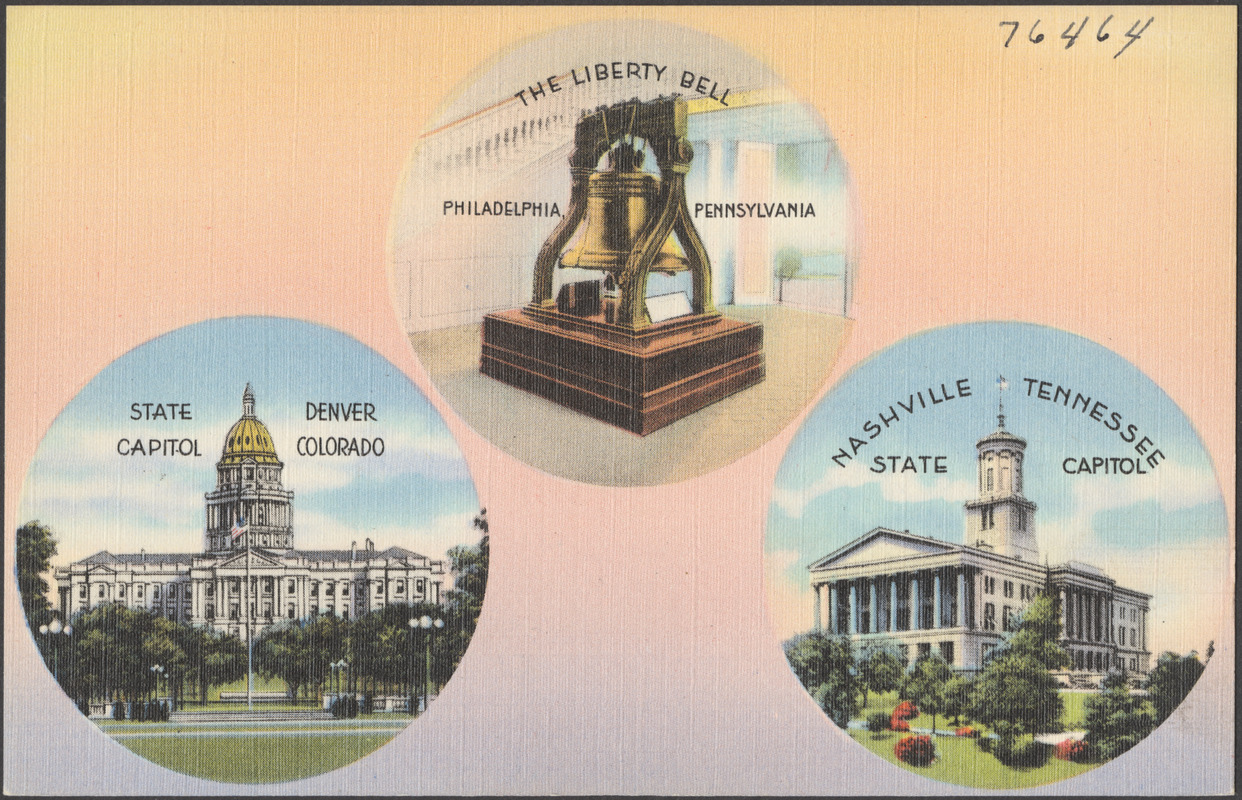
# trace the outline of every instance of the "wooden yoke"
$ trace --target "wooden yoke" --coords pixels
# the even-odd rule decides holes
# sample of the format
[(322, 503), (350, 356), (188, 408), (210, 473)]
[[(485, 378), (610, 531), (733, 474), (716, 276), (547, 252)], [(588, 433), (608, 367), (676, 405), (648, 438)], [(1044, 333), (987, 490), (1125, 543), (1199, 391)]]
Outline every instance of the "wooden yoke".
[(620, 274), (615, 276), (620, 294), (617, 325), (635, 330), (651, 325), (645, 302), (647, 275), (670, 235), (676, 235), (682, 246), (693, 283), (692, 311), (699, 316), (716, 314), (711, 295), (710, 263), (704, 246), (691, 220), (685, 194), (685, 177), (693, 157), (693, 149), (687, 137), (687, 102), (676, 95), (645, 102), (636, 99), (601, 108), (579, 120), (576, 126), (574, 148), (569, 159), (573, 182), (567, 212), (541, 248), (535, 263), (531, 307), (546, 310), (556, 307), (552, 295), (553, 274), (564, 249), (583, 221), (587, 210), (588, 182), (602, 156), (625, 137), (644, 139), (655, 154), (660, 173), (660, 188), (654, 211), (644, 224)]

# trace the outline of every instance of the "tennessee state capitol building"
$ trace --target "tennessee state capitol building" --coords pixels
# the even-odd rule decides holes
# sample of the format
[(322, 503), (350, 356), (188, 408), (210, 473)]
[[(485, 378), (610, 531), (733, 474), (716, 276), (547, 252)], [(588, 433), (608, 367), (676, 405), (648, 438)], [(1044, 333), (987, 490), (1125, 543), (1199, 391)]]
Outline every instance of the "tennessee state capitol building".
[(897, 642), (907, 662), (935, 651), (958, 670), (980, 670), (985, 656), (1016, 626), (1016, 617), (1048, 582), (1059, 594), (1063, 635), (1060, 644), (1073, 658), (1072, 672), (1102, 673), (1114, 668), (1145, 674), (1151, 667), (1146, 635), (1149, 594), (1122, 587), (1097, 567), (1074, 561), (1052, 567), (1041, 564), (1035, 528), (1036, 504), (1023, 495), (1023, 465), (1027, 441), (1005, 429), (1002, 413), (996, 430), (977, 441), (978, 496), (965, 504), (965, 542), (960, 544), (878, 527), (808, 566), (814, 597), (814, 628), (850, 636), (856, 646), (883, 639)]
[[(206, 494), (206, 523), (202, 553), (148, 553), (114, 554), (104, 550), (55, 571), (60, 609), (65, 617), (108, 603), (150, 611), (184, 623), (212, 627), (227, 633), (244, 636), (247, 617), (253, 619), (256, 633), (281, 618), (297, 619), (326, 613), (346, 618), (362, 615), (391, 603), (440, 602), (446, 564), (397, 546), (378, 551), (368, 538), (360, 549), (354, 541), (347, 550), (300, 550), (295, 547), (293, 525), (293, 491), (283, 488), (283, 468), (266, 425), (255, 416), (255, 397), (248, 383), (242, 396), (242, 416), (228, 431), (218, 463), (215, 490)], [(234, 537), (234, 521), (248, 521)], [(243, 590), (249, 573), (250, 592)], [(249, 597), (249, 613), (242, 607)]]

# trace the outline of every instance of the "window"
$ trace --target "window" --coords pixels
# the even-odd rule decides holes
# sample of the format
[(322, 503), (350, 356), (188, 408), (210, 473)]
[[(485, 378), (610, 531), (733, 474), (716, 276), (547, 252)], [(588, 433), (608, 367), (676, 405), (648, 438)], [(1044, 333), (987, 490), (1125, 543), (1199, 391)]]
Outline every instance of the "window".
[(296, 591), (296, 584), (294, 580), (288, 580), (288, 592), (292, 594)]
[(310, 592), (310, 597), (319, 597), (319, 584), (316, 582), (312, 582)]
[(404, 582), (398, 582), (395, 588), (397, 594), (403, 594), (405, 586)]
[[(152, 595), (154, 600), (159, 600), (161, 596), (161, 585), (155, 584), (153, 587), (153, 591)], [(102, 595), (102, 586), (100, 596), (104, 596)]]
[(1008, 606), (1003, 606), (1002, 616), (1003, 630), (1009, 632), (1013, 630), (1012, 621), (1012, 609)]
[(1012, 598), (1014, 595), (1014, 581), (1004, 581), (1003, 585), (1003, 589), (1004, 597), (1008, 598)]
[(335, 597), (335, 584), (330, 582), (325, 585), (325, 593), (327, 597)]
[(380, 595), (384, 594), (384, 582), (380, 581), (381, 582), (377, 582), (376, 591), (376, 595)]
[(88, 588), (87, 584), (81, 584), (79, 591), (79, 598), (84, 600), (88, 598)]
[(267, 620), (271, 620), (273, 616), (273, 607), (271, 603), (264, 603), (264, 616)]
[(210, 604), (207, 604), (205, 610), (205, 615), (207, 619), (214, 619), (214, 605)]
[(230, 619), (234, 620), (238, 620), (240, 615), (239, 605), (236, 604), (232, 604), (230, 610)]
[(118, 597), (122, 597), (122, 598), (126, 596), (126, 584), (118, 584)]
[(995, 594), (995, 578), (990, 576), (984, 576), (984, 590), (986, 594)]
[(136, 587), (137, 598), (141, 600), (144, 596), (144, 584), (138, 584)]
[(192, 587), (188, 585), (185, 585), (183, 595), (184, 599), (188, 601), (192, 599)]
[(1119, 639), (1118, 644), (1124, 646), (1125, 642), (1126, 637), (1125, 636), (1126, 630), (1124, 627), (1119, 629)]
[(900, 652), (900, 656), (903, 666), (908, 666), (910, 662), (910, 649), (908, 645), (899, 645)]
[(313, 603), (310, 607), (310, 616), (317, 616), (319, 613), (319, 606)]
[(1130, 671), (1137, 671), (1137, 658), (1130, 658)]
[(1017, 530), (1022, 531), (1026, 531), (1027, 523), (1026, 511), (1023, 507), (1018, 507), (1016, 512), (1017, 520)]
[(954, 663), (954, 643), (950, 641), (940, 642), (940, 654), (945, 661), (950, 665)]
[(986, 481), (985, 485), (986, 491), (992, 491), (994, 486), (994, 470), (990, 466), (986, 471)]
[(425, 586), (423, 579), (417, 579), (415, 583), (415, 591), (421, 595), (425, 590), (424, 586)]
[(918, 657), (922, 658), (930, 656), (931, 652), (931, 643), (925, 643), (918, 643)]
[(342, 597), (348, 597), (350, 594), (350, 583), (347, 582), (342, 585)]
[(995, 614), (996, 616), (995, 605), (992, 603), (986, 603), (984, 607), (984, 617), (983, 624), (984, 630), (993, 631), (996, 629), (996, 623)]
[(991, 644), (984, 644), (981, 646), (980, 657), (981, 657), (980, 662), (984, 664), (994, 649), (995, 645)]
[(214, 597), (214, 583), (208, 583), (205, 588), (206, 596), (209, 597)]
[(1130, 628), (1130, 638), (1131, 646), (1138, 646), (1139, 643), (1135, 628)]
[(981, 530), (989, 530), (994, 528), (994, 506), (988, 506), (983, 508), (981, 514)]
[(287, 608), (287, 616), (290, 620), (295, 618), (295, 604), (290, 603)]

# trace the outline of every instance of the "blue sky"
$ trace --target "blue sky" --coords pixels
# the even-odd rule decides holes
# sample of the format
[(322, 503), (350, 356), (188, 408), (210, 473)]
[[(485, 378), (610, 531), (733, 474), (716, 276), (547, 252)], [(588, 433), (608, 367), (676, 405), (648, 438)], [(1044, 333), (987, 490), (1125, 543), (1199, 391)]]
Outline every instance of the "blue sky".
[[(976, 495), (975, 442), (997, 427), (998, 375), (1009, 381), (1004, 394), (1006, 428), (1028, 440), (1024, 493), (1036, 503), (1037, 543), (1052, 564), (1076, 559), (1100, 566), (1125, 586), (1154, 594), (1150, 641), (1157, 649), (1202, 650), (1218, 633), (1232, 599), (1228, 522), (1215, 471), (1195, 431), (1174, 403), (1142, 373), (1114, 353), (1080, 337), (1054, 329), (1020, 323), (981, 323), (937, 329), (906, 339), (856, 366), (812, 412), (794, 439), (777, 474), (765, 541), (769, 603), (778, 632), (783, 638), (809, 626), (811, 604), (806, 565), (879, 525), (960, 543), (964, 532), (963, 503)], [(1122, 415), (1122, 427), (1133, 423), (1167, 458), (1143, 476), (1068, 475), (1061, 466), (1066, 457), (1138, 457), (1133, 444), (1083, 412), (1029, 395), (1027, 377), (1079, 391)], [(948, 473), (883, 475), (868, 471), (876, 455), (943, 455)], [(896, 403), (932, 386), (939, 399), (941, 383), (952, 389), (959, 379), (967, 381), (972, 393), (908, 413)], [(893, 405), (901, 417), (871, 441), (862, 426)], [(850, 436), (868, 441), (844, 468), (830, 459), (842, 447), (851, 452)]]
[[(56, 418), (27, 472), (18, 520), (37, 519), (51, 526), (60, 541), (57, 565), (106, 549), (112, 552), (199, 552), (202, 548), (204, 493), (214, 488), (215, 468), (227, 431), (241, 415), (241, 395), (248, 381), (256, 394), (256, 416), (267, 425), (283, 463), (285, 488), (294, 490), (294, 543), (303, 549), (345, 547), (370, 537), (380, 549), (396, 544), (438, 559), (453, 545), (478, 540), (469, 523), (480, 506), (467, 466), (438, 413), (399, 369), (350, 336), (317, 325), (280, 318), (238, 317), (198, 323), (156, 338), (123, 355), (86, 385)], [(297, 455), (295, 443), (300, 436), (383, 437), (386, 452), (380, 457), (306, 457)], [(119, 438), (197, 438), (201, 457), (120, 456), (116, 446)], [(377, 421), (356, 423), (306, 421), (306, 402), (373, 402)], [(192, 421), (131, 421), (133, 402), (191, 403)]]

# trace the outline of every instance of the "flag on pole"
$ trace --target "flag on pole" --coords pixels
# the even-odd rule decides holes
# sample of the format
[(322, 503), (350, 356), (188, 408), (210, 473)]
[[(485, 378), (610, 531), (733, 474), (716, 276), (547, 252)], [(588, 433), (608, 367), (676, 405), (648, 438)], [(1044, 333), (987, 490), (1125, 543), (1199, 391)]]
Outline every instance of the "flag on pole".
[(1004, 391), (1008, 386), (1007, 380), (1003, 376), (999, 376), (996, 382), (998, 386), (999, 390)]
[(231, 537), (235, 540), (248, 530), (248, 527), (245, 522), (244, 518), (239, 518), (233, 526), (231, 530)]

